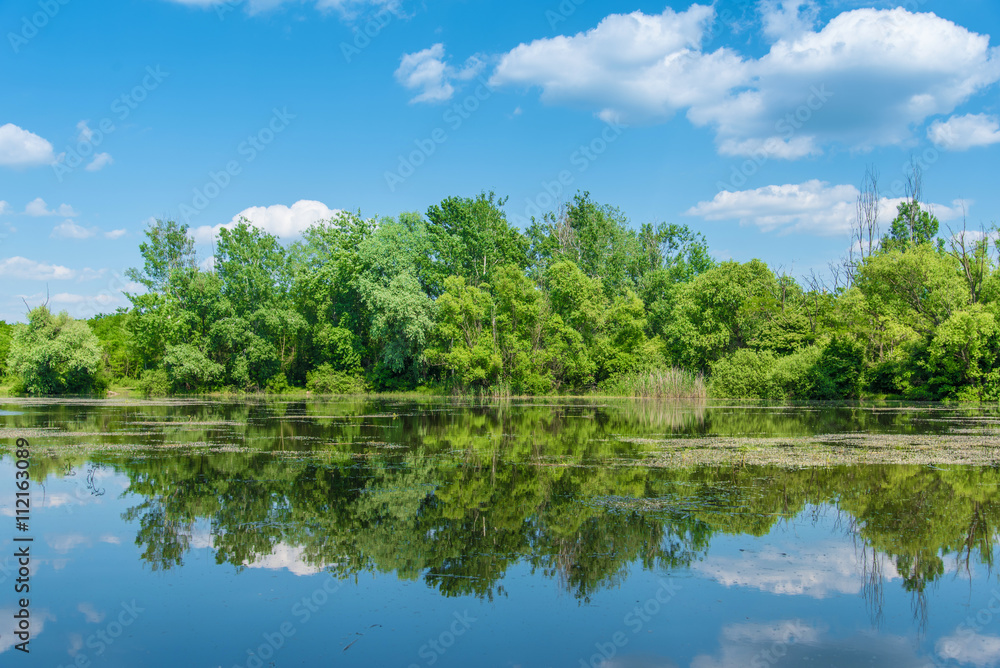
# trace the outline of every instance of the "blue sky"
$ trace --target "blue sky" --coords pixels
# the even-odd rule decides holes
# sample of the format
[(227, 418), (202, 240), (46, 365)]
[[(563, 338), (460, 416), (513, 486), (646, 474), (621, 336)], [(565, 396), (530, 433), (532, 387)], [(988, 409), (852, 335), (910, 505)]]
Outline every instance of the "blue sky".
[(622, 209), (633, 222), (682, 222), (705, 234), (716, 257), (744, 261), (757, 257), (798, 277), (846, 255), (858, 186), (869, 163), (880, 172), (883, 226), (889, 223), (911, 158), (923, 164), (924, 198), (946, 226), (991, 224), (1000, 211), (995, 169), (1000, 152), (1000, 7), (988, 0), (908, 0), (904, 4), (844, 1), (720, 0), (713, 5), (682, 2), (327, 0), (8, 0), (0, 6), (0, 299), (0, 319), (23, 320), (26, 306), (45, 301), (80, 318), (126, 305), (124, 268), (141, 264), (138, 247), (150, 218), (173, 218), (191, 224), (203, 259), (211, 257), (213, 233), (242, 214), (290, 243), (310, 222), (346, 208), (370, 216), (422, 210), (446, 197), (492, 190), (508, 198), (507, 217), (522, 224), (531, 214), (556, 208), (580, 189)]

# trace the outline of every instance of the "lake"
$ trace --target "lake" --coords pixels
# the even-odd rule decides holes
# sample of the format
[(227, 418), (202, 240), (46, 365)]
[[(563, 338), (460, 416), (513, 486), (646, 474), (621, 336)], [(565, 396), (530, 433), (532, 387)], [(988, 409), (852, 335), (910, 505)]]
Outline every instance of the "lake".
[[(877, 404), (772, 406), (715, 402), (665, 403), (607, 400), (531, 400), (494, 403), (448, 400), (121, 401), (0, 399), (0, 593), (0, 655), (9, 666), (186, 666), (611, 667), (988, 666), (1000, 664), (1000, 582), (992, 570), (1000, 523), (1000, 412), (997, 407)], [(19, 608), (17, 550), (30, 544), (30, 655), (19, 651), (12, 630)], [(30, 442), (31, 508), (26, 532), (16, 529), (16, 437)]]

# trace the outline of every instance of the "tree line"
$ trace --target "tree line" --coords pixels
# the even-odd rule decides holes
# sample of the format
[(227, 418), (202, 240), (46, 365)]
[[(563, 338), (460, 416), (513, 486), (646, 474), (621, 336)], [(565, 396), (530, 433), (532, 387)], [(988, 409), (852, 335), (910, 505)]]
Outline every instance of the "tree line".
[(872, 395), (918, 399), (1000, 400), (1000, 275), (995, 234), (984, 230), (939, 237), (939, 222), (920, 200), (917, 186), (899, 206), (885, 235), (879, 229), (877, 183), (869, 172), (859, 203), (854, 248), (824, 281), (814, 274), (798, 280), (759, 261), (714, 261), (702, 235), (681, 224), (633, 225), (619, 209), (596, 202), (586, 192), (521, 230), (507, 221), (503, 199), (492, 193), (446, 199), (425, 211), (375, 219), (349, 212), (314, 224), (289, 246), (245, 220), (220, 230), (211, 263), (200, 262), (188, 226), (167, 219), (150, 223), (139, 247), (145, 264), (127, 273), (144, 290), (128, 296), (131, 306), (81, 322), (39, 306), (29, 312), (27, 324), (0, 324), (0, 367), (14, 393), (49, 394), (94, 392), (116, 383), (153, 394), (307, 389), (328, 394), (379, 391), (465, 392), (495, 396), (602, 392), (617, 395), (738, 397), (773, 399), (846, 399)]

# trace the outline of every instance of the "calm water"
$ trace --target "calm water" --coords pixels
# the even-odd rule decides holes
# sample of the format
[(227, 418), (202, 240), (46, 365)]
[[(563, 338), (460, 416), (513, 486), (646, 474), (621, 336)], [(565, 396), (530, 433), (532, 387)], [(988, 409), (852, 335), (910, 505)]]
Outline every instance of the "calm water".
[[(622, 402), (517, 402), (495, 405), (443, 402), (60, 402), (2, 400), (0, 415), (0, 663), (5, 666), (491, 666), (527, 667), (988, 666), (1000, 664), (1000, 582), (992, 567), (1000, 522), (1000, 482), (997, 411), (943, 407), (768, 407)], [(16, 650), (9, 630), (17, 607), (15, 537), (31, 536), (30, 656)], [(27, 436), (33, 451), (30, 530), (16, 531), (14, 437)], [(878, 444), (886, 462), (903, 452), (948, 463), (961, 448), (977, 446), (980, 465), (860, 463), (865, 439)], [(799, 449), (820, 442), (837, 446), (827, 465), (800, 467)]]

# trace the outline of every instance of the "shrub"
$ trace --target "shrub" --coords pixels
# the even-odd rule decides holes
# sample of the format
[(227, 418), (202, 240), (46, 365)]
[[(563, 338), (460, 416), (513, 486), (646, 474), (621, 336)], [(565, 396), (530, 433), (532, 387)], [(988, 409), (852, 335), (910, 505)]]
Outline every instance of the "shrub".
[(783, 393), (773, 376), (777, 366), (777, 359), (774, 354), (768, 351), (755, 351), (748, 349), (741, 349), (712, 364), (711, 393), (713, 397), (738, 399), (742, 398), (771, 399), (782, 397)]
[(102, 373), (103, 363), (98, 340), (85, 321), (74, 320), (65, 311), (54, 317), (44, 305), (29, 311), (27, 324), (15, 327), (7, 363), (10, 370), (19, 380), (14, 386), (21, 392), (43, 395), (100, 392), (106, 388), (107, 380)]
[(165, 396), (171, 394), (171, 384), (170, 379), (166, 371), (162, 369), (147, 369), (142, 372), (140, 377), (136, 383), (135, 388), (138, 392), (146, 396)]
[(265, 387), (265, 391), (270, 394), (281, 394), (286, 393), (292, 390), (292, 388), (289, 384), (286, 376), (284, 372), (279, 372), (270, 378), (267, 382)]
[(307, 374), (307, 389), (320, 394), (361, 394), (366, 392), (367, 388), (364, 379), (358, 376), (335, 370), (330, 364), (323, 364)]

